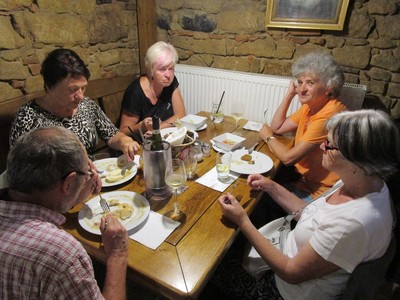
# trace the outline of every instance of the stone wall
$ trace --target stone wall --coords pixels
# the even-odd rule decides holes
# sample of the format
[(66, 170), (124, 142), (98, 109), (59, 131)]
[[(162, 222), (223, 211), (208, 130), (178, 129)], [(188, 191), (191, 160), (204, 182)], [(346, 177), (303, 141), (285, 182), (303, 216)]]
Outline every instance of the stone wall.
[(331, 52), (335, 59), (343, 66), (347, 82), (365, 84), (369, 94), (378, 96), (395, 119), (400, 118), (400, 13), (400, 0), (350, 0), (344, 31), (299, 31), (280, 29), (265, 29), (266, 6), (267, 0), (157, 0), (157, 12), (158, 38), (172, 43), (178, 50), (181, 63), (252, 72), (280, 75), (290, 75), (290, 70), (293, 60), (304, 53), (315, 50), (323, 50)]
[(0, 8), (0, 101), (43, 90), (43, 81), (40, 75), (40, 65), (47, 53), (56, 48), (70, 48), (77, 52), (86, 63), (91, 73), (91, 79), (139, 74), (138, 40), (136, 14), (136, 0), (111, 0), (105, 1), (91, 0), (1, 0)]

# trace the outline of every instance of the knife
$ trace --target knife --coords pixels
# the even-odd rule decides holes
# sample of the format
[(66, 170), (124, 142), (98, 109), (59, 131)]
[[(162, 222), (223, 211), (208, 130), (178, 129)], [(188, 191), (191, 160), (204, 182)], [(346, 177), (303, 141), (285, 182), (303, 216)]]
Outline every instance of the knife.
[(248, 154), (251, 154), (258, 144), (258, 143), (257, 141), (254, 145), (249, 148), (248, 149)]

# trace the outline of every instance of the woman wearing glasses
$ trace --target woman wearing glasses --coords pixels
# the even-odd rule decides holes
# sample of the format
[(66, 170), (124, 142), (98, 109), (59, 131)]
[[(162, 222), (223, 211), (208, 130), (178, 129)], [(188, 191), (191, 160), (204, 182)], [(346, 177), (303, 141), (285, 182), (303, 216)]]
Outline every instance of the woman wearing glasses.
[[(271, 268), (272, 272), (268, 272), (258, 281), (245, 272), (234, 259), (224, 263), (216, 273), (213, 281), (225, 291), (231, 293), (231, 300), (236, 296), (242, 299), (338, 299), (343, 291), (350, 275), (358, 264), (381, 257), (386, 251), (391, 239), (391, 230), (393, 226), (393, 214), (391, 206), (391, 198), (385, 180), (389, 176), (397, 171), (400, 158), (400, 140), (398, 128), (385, 112), (371, 110), (338, 113), (327, 122), (327, 138), (320, 146), (323, 168), (338, 174), (341, 178), (335, 187), (311, 203), (296, 216), (297, 225), (289, 234), (282, 252), (276, 249), (256, 228), (251, 222), (246, 212), (235, 198), (229, 194), (221, 196), (219, 200), (223, 215), (238, 225), (246, 238), (256, 249), (263, 259)], [(288, 213), (299, 211), (307, 203), (270, 179), (258, 174), (248, 176), (247, 182), (252, 189), (266, 191), (272, 199)]]

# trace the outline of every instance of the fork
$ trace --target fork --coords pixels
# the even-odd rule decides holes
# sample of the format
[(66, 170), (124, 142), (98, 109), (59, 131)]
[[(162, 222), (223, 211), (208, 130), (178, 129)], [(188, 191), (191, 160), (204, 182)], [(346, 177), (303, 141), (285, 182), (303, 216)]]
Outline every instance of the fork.
[(111, 211), (107, 202), (102, 196), (100, 193), (98, 194), (100, 198), (100, 205), (104, 212), (105, 213), (109, 213)]

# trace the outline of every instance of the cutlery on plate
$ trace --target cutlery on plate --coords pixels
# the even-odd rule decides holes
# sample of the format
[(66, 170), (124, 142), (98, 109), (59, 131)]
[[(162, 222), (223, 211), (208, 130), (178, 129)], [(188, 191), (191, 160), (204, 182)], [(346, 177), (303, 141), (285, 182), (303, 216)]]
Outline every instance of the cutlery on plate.
[(255, 148), (258, 144), (258, 143), (257, 141), (254, 145), (249, 148), (248, 149), (248, 154), (251, 154)]
[(111, 212), (111, 211), (107, 202), (102, 196), (99, 192), (98, 196), (100, 197), (100, 205), (104, 212), (105, 213), (107, 213)]

